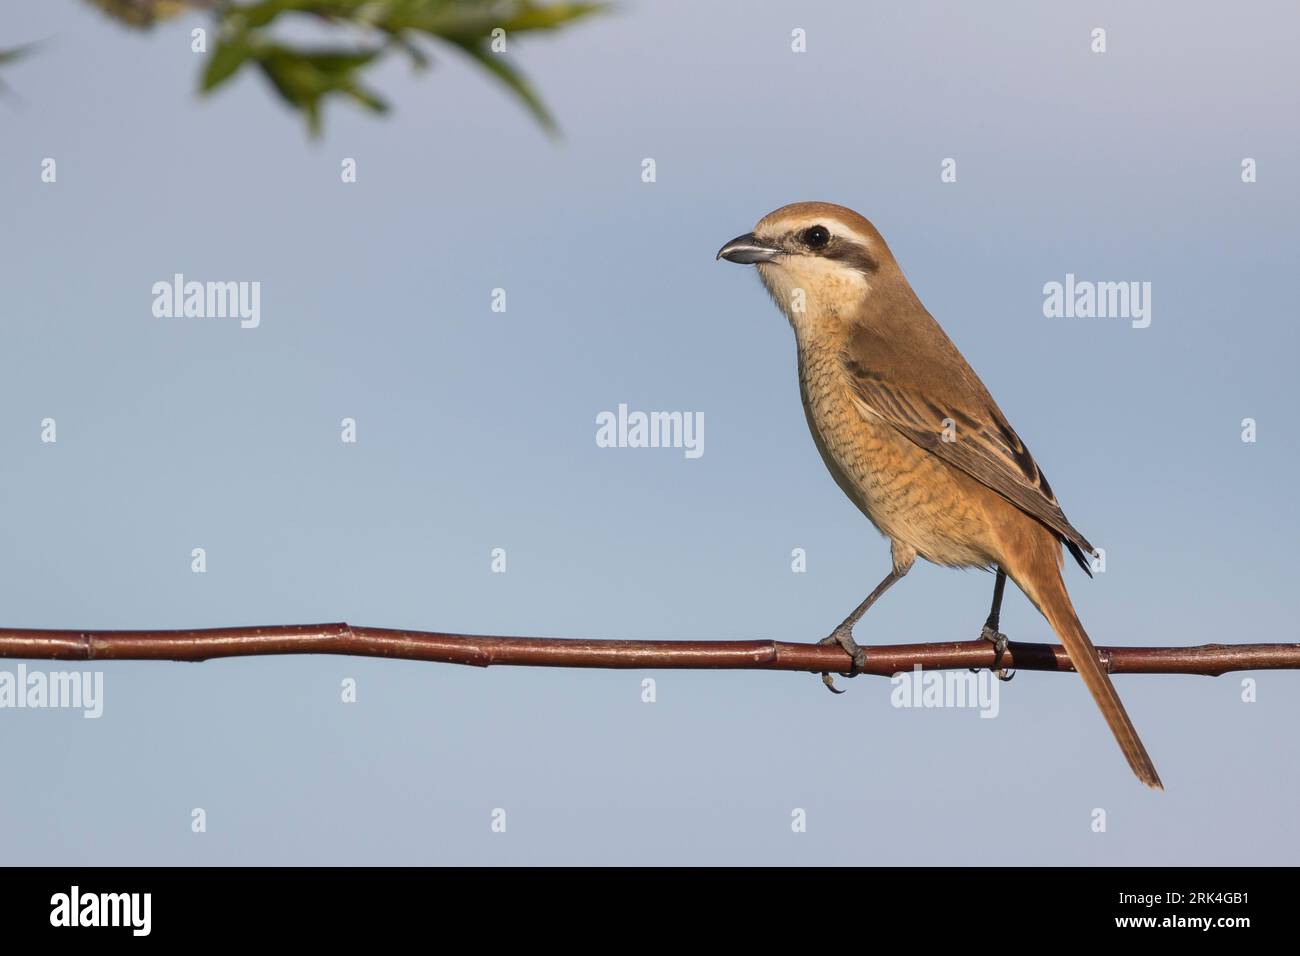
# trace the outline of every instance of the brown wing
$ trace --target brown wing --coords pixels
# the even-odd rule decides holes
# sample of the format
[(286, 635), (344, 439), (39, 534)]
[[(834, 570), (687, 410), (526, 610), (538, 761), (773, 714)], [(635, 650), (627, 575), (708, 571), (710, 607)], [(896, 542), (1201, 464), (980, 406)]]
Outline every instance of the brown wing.
[(933, 320), (925, 313), (926, 326), (914, 329), (909, 341), (900, 342), (897, 336), (884, 336), (867, 327), (851, 336), (840, 357), (855, 398), (861, 409), (881, 417), (910, 440), (981, 483), (1057, 533), (1085, 572), (1091, 573), (1084, 555), (1093, 552), (1092, 546), (1068, 521), (1037, 463), (968, 364)]

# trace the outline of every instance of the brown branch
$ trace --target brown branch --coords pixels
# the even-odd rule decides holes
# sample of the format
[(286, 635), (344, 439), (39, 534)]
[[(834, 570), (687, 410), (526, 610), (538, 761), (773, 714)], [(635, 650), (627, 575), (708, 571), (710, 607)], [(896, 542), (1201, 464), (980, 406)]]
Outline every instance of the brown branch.
[[(847, 672), (848, 656), (840, 647), (775, 641), (637, 641), (475, 636), (333, 624), (284, 625), (186, 630), (90, 631), (0, 628), (0, 658), (88, 661), (115, 660), (157, 660), (198, 661), (227, 657), (315, 653), (389, 658), (481, 666), (503, 665), (631, 669), (756, 669), (817, 672)], [(1216, 676), (1232, 671), (1255, 669), (1300, 669), (1300, 644), (1208, 645), (1192, 647), (1098, 647), (1103, 666), (1111, 673), (1177, 673)], [(868, 646), (866, 673), (887, 676), (919, 666), (924, 669), (987, 668), (995, 664), (993, 645), (978, 639), (972, 641), (901, 645)], [(1001, 666), (1022, 670), (1073, 671), (1065, 650), (1057, 645), (1012, 643)]]

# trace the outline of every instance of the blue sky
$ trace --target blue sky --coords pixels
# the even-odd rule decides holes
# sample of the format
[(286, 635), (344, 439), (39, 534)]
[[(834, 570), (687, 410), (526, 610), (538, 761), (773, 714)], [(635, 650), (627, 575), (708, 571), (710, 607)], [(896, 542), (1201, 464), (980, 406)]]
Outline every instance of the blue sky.
[[(451, 52), (420, 77), (395, 60), (375, 78), (395, 107), (385, 120), (335, 106), (315, 143), (252, 74), (201, 101), (187, 20), (136, 36), (78, 2), (7, 6), (0, 45), (47, 39), (29, 59), (6, 69), (0, 140), (0, 450), (0, 620), (14, 627), (170, 627), (342, 620), (379, 626), (566, 637), (817, 640), (888, 570), (888, 545), (834, 486), (809, 438), (798, 398), (793, 337), (751, 273), (712, 258), (718, 247), (782, 203), (820, 198), (857, 208), (883, 232), (917, 292), (984, 379), (1045, 470), (1074, 525), (1108, 552), (1104, 575), (1066, 574), (1079, 614), (1097, 644), (1297, 641), (1295, 377), (1300, 68), (1292, 55), (1300, 18), (1292, 4), (928, 4), (638, 3), (550, 38), (521, 38), (514, 53), (558, 116), (564, 137), (550, 141), (501, 90)], [(475, 669), (360, 659), (295, 658), (104, 664), (104, 714), (0, 709), (7, 763), (0, 818), (12, 821), (0, 858), (12, 863), (1295, 863), (1300, 675), (1117, 677), (1116, 682), (1168, 788), (1151, 794), (1134, 781), (1077, 677), (1026, 673), (1002, 689), (997, 720), (968, 709), (895, 709), (887, 681), (857, 678), (838, 699), (801, 674)], [(919, 565), (858, 627), (863, 644), (971, 639), (988, 611), (989, 576)], [(153, 317), (151, 286), (175, 275), (261, 282), (261, 325)], [(1042, 288), (1066, 277), (1152, 283), (1152, 323), (1044, 317)], [(703, 413), (706, 451), (597, 448), (595, 416), (619, 406)], [(1012, 590), (1002, 620), (1012, 639), (1049, 640), (1047, 624)], [(357, 443), (338, 440), (343, 417), (358, 421)], [(508, 572), (491, 573), (491, 549), (506, 548)], [(208, 572), (191, 573), (192, 548), (206, 548)], [(358, 182), (340, 183), (342, 159), (357, 160)], [(507, 833), (490, 832), (492, 809), (507, 810)], [(791, 549), (807, 551), (807, 573), (791, 573)], [(40, 442), (44, 418), (57, 420), (58, 443)], [(957, 182), (939, 182), (945, 157), (957, 159)], [(792, 29), (807, 30), (807, 53), (790, 51)], [(1257, 160), (1258, 182), (1240, 181), (1244, 157)], [(40, 182), (45, 157), (57, 160), (57, 183)], [(507, 289), (507, 312), (490, 310), (492, 289)], [(792, 809), (807, 811), (807, 833), (791, 832)], [(207, 833), (191, 832), (192, 809), (206, 810)], [(1245, 417), (1257, 420), (1258, 441), (1240, 441)], [(1108, 52), (1088, 49), (1100, 25)]]

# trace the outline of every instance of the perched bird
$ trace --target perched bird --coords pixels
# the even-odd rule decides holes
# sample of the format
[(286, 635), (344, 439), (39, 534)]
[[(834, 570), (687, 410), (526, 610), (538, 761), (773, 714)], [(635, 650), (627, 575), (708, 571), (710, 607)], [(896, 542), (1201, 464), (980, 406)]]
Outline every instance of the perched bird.
[(1005, 582), (1008, 575), (1047, 619), (1091, 693), (1136, 775), (1150, 787), (1162, 788), (1158, 774), (1074, 610), (1062, 578), (1062, 545), (1091, 576), (1086, 556), (1094, 549), (1066, 518), (1041, 470), (979, 378), (915, 294), (881, 235), (869, 221), (846, 207), (812, 201), (784, 206), (761, 219), (753, 231), (724, 244), (717, 257), (756, 267), (762, 282), (795, 329), (801, 397), (814, 442), (838, 486), (892, 543), (892, 571), (822, 643), (838, 643), (854, 659), (850, 677), (865, 665), (865, 651), (853, 640), (852, 628), (867, 609), (921, 557), (942, 566), (996, 569), (993, 604), (981, 635), (995, 644), (999, 663), (1007, 645), (997, 626)]

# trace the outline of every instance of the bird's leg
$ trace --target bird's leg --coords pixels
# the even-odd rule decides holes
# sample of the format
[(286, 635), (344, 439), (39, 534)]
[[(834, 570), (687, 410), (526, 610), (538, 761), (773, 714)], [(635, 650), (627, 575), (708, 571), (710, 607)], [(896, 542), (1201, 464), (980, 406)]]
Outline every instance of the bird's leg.
[[(891, 571), (850, 615), (825, 638), (818, 642), (822, 645), (837, 644), (849, 654), (853, 661), (847, 676), (854, 677), (865, 668), (866, 652), (853, 638), (852, 631), (856, 623), (881, 595), (906, 574), (911, 565), (900, 567), (896, 564)], [(822, 672), (821, 677), (828, 689), (837, 694), (843, 692), (835, 687), (832, 675), (828, 672)]]
[[(992, 643), (995, 649), (995, 658), (992, 670), (1001, 681), (1009, 681), (1014, 677), (1015, 671), (1009, 672), (1000, 666), (1008, 648), (1008, 638), (999, 631), (1000, 612), (1006, 581), (1006, 572), (1000, 566), (996, 573), (993, 601), (990, 612), (981, 632), (981, 638)], [(971, 668), (972, 672), (978, 672), (979, 668)]]

